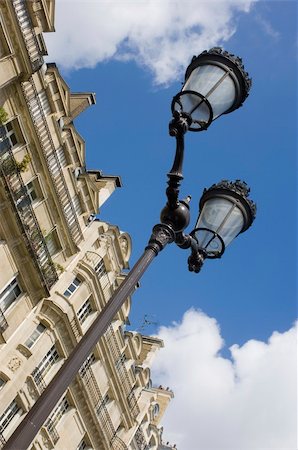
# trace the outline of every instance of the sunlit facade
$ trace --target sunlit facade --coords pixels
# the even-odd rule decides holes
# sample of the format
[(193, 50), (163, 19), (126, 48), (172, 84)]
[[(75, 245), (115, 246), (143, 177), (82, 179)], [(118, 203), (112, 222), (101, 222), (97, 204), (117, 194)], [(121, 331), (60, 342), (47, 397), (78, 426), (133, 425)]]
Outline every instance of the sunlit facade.
[[(0, 448), (5, 443), (64, 362), (125, 276), (131, 249), (130, 237), (115, 226), (102, 222), (96, 218), (101, 206), (121, 183), (119, 176), (108, 176), (97, 170), (86, 170), (85, 143), (72, 122), (75, 117), (95, 102), (95, 95), (91, 93), (71, 93), (55, 64), (44, 64), (46, 49), (42, 33), (54, 31), (54, 0), (3, 0), (0, 4), (0, 262)], [(173, 394), (169, 389), (153, 387), (150, 378), (150, 368), (154, 355), (163, 345), (161, 340), (125, 330), (132, 300), (128, 298), (102, 338), (84, 363), (74, 381), (62, 397), (30, 446), (30, 450), (49, 449), (73, 450), (94, 449), (144, 450), (173, 447), (162, 447), (160, 420)]]

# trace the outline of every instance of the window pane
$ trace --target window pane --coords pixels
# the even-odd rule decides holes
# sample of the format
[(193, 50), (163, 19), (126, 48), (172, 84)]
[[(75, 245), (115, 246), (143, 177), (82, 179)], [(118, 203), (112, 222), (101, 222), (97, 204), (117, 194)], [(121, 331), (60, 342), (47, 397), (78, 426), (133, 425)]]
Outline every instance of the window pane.
[(82, 306), (78, 311), (77, 314), (79, 321), (82, 324), (92, 312), (92, 306), (89, 298)]
[(0, 376), (0, 391), (5, 384), (5, 380), (3, 380)]
[(18, 298), (21, 293), (21, 290), (18, 284), (16, 279), (13, 279), (11, 283), (0, 293), (0, 306), (3, 312), (8, 309), (11, 304)]
[(76, 277), (73, 281), (68, 287), (66, 290), (63, 295), (67, 297), (70, 297), (74, 291), (78, 288), (81, 283), (81, 281)]
[(29, 348), (31, 348), (33, 345), (44, 331), (45, 331), (46, 327), (42, 324), (40, 323), (29, 338), (27, 340), (25, 343), (25, 345)]
[(47, 353), (38, 365), (36, 369), (43, 375), (45, 375), (50, 369), (58, 360), (59, 359), (59, 355), (56, 349), (55, 344)]
[(9, 424), (17, 414), (22, 412), (22, 409), (20, 408), (15, 400), (13, 400), (1, 416), (0, 419), (0, 431), (2, 432), (7, 428)]

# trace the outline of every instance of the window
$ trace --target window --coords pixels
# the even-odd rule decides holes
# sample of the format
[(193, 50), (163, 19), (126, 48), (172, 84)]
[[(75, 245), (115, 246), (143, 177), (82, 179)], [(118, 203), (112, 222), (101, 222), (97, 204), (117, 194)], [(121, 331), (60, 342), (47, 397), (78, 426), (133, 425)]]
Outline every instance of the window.
[(67, 297), (70, 297), (75, 291), (79, 286), (81, 283), (81, 281), (76, 277), (73, 281), (68, 287), (64, 293), (63, 295)]
[(52, 230), (52, 231), (45, 236), (45, 241), (49, 252), (51, 256), (55, 255), (57, 253), (61, 250), (61, 245), (57, 234), (57, 230), (55, 229)]
[(89, 298), (81, 307), (78, 311), (77, 314), (80, 324), (82, 324), (92, 312), (93, 311), (91, 303)]
[(77, 450), (83, 450), (87, 448), (87, 445), (85, 441), (84, 442), (84, 438), (80, 443), (77, 448)]
[(85, 375), (87, 370), (95, 361), (95, 356), (93, 353), (89, 355), (79, 370), (80, 375), (83, 376)]
[(47, 428), (50, 433), (53, 429), (55, 427), (62, 417), (70, 407), (70, 406), (65, 396), (59, 403), (50, 416), (48, 420), (45, 425)]
[(98, 415), (104, 407), (110, 402), (110, 399), (108, 394), (105, 394), (105, 395), (102, 400), (100, 404), (98, 405), (96, 411)]
[(3, 58), (11, 53), (10, 49), (9, 48), (8, 42), (6, 38), (3, 26), (1, 22), (0, 23), (0, 59)]
[(6, 135), (12, 147), (17, 144), (18, 141), (14, 130), (12, 122), (10, 122), (5, 125), (6, 133)]
[(34, 178), (33, 180), (26, 184), (26, 187), (27, 193), (32, 203), (37, 200), (43, 197), (39, 182), (38, 178)]
[(120, 369), (126, 361), (127, 359), (125, 354), (122, 354), (119, 358), (115, 363), (115, 367), (117, 370), (121, 370)]
[(156, 417), (159, 413), (160, 412), (160, 408), (158, 403), (154, 403), (152, 411), (153, 415), (153, 418), (157, 418)]
[(111, 293), (110, 283), (107, 271), (103, 259), (101, 259), (94, 269), (97, 275), (106, 300), (110, 297)]
[(97, 265), (96, 265), (94, 269), (97, 274), (99, 278), (103, 275), (106, 274), (106, 270), (103, 259), (101, 259)]
[(6, 382), (1, 376), (0, 379), (0, 391), (2, 389)]
[(22, 410), (18, 405), (15, 399), (14, 399), (6, 409), (4, 412), (0, 417), (0, 433), (4, 433), (3, 432), (9, 425), (13, 420), (15, 418), (16, 418), (20, 417), (23, 411)]
[(38, 383), (38, 376), (43, 375), (43, 376), (47, 373), (48, 373), (51, 368), (59, 359), (59, 355), (55, 346), (54, 344), (49, 351), (47, 353), (42, 359), (38, 365), (33, 373), (34, 380)]
[(6, 139), (2, 143), (2, 145), (6, 146), (6, 148), (8, 144), (11, 148), (18, 144), (24, 144), (25, 140), (22, 132), (20, 126), (18, 119), (14, 119), (4, 125), (6, 135)]
[(28, 339), (26, 340), (25, 345), (26, 347), (31, 348), (45, 330), (47, 328), (42, 324), (40, 323)]
[(2, 311), (3, 312), (7, 310), (11, 304), (15, 302), (21, 294), (21, 290), (15, 277), (6, 287), (0, 294), (0, 307)]

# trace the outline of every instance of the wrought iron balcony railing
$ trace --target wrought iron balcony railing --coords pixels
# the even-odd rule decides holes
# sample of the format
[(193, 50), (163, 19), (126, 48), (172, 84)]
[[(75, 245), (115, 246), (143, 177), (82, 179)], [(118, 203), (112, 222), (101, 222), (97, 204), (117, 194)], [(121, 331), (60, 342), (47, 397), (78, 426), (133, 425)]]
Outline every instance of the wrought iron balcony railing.
[[(110, 325), (103, 337), (105, 343), (111, 356), (115, 369), (128, 403), (132, 416), (136, 417), (140, 412), (134, 390), (134, 382), (129, 375), (128, 370), (125, 364), (125, 357), (121, 351), (113, 327)], [(96, 252), (88, 251), (85, 256), (84, 261), (96, 271), (102, 291), (105, 302), (108, 302), (113, 292), (113, 288), (110, 281), (102, 260)]]
[(149, 450), (150, 448), (146, 441), (145, 437), (142, 431), (139, 426), (139, 428), (136, 431), (135, 435), (135, 439), (138, 447), (138, 450)]
[(55, 426), (52, 420), (50, 419), (48, 419), (44, 426), (45, 426), (46, 430), (47, 428), (48, 433), (52, 440), (55, 445), (59, 439), (59, 435)]
[(37, 71), (42, 65), (44, 61), (39, 47), (38, 42), (27, 7), (29, 3), (25, 0), (12, 0), (12, 4), (14, 8), (15, 15), (18, 22), (29, 57), (32, 69), (33, 72)]
[(103, 435), (106, 444), (108, 449), (115, 450), (127, 450), (125, 443), (116, 435), (116, 431), (107, 408), (105, 399), (103, 398), (98, 385), (96, 378), (90, 365), (85, 365), (84, 370), (79, 372), (79, 380), (81, 384), (85, 390), (97, 416), (101, 431)]
[(45, 90), (38, 93), (33, 79), (31, 77), (30, 80), (22, 83), (22, 88), (24, 95), (36, 132), (47, 166), (61, 209), (72, 239), (76, 245), (83, 239), (81, 228), (77, 216), (73, 202), (71, 198), (63, 172), (59, 156), (58, 151), (55, 147), (50, 130), (48, 125), (45, 111), (50, 112), (50, 107)]
[(42, 283), (49, 292), (51, 287), (58, 279), (58, 275), (56, 271), (34, 211), (31, 204), (31, 201), (21, 175), (20, 170), (17, 164), (9, 141), (6, 135), (6, 130), (4, 126), (0, 126), (0, 172), (6, 189), (7, 195), (12, 205), (19, 226), (27, 247), (38, 270)]
[(115, 333), (112, 326), (110, 325), (103, 337), (109, 350), (111, 356), (120, 382), (123, 390), (126, 396), (132, 415), (135, 417), (139, 414), (140, 411), (138, 406), (136, 397), (134, 393), (134, 386), (128, 374), (128, 371), (125, 364), (125, 359), (119, 347)]

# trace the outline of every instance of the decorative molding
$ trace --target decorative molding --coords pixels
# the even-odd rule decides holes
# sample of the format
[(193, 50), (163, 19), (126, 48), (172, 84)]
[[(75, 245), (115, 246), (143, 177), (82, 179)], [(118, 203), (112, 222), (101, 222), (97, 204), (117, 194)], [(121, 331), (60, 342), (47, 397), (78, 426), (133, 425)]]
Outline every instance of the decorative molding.
[(22, 363), (22, 361), (19, 357), (15, 356), (13, 356), (10, 360), (8, 364), (7, 365), (8, 369), (14, 373), (15, 372), (18, 370)]

